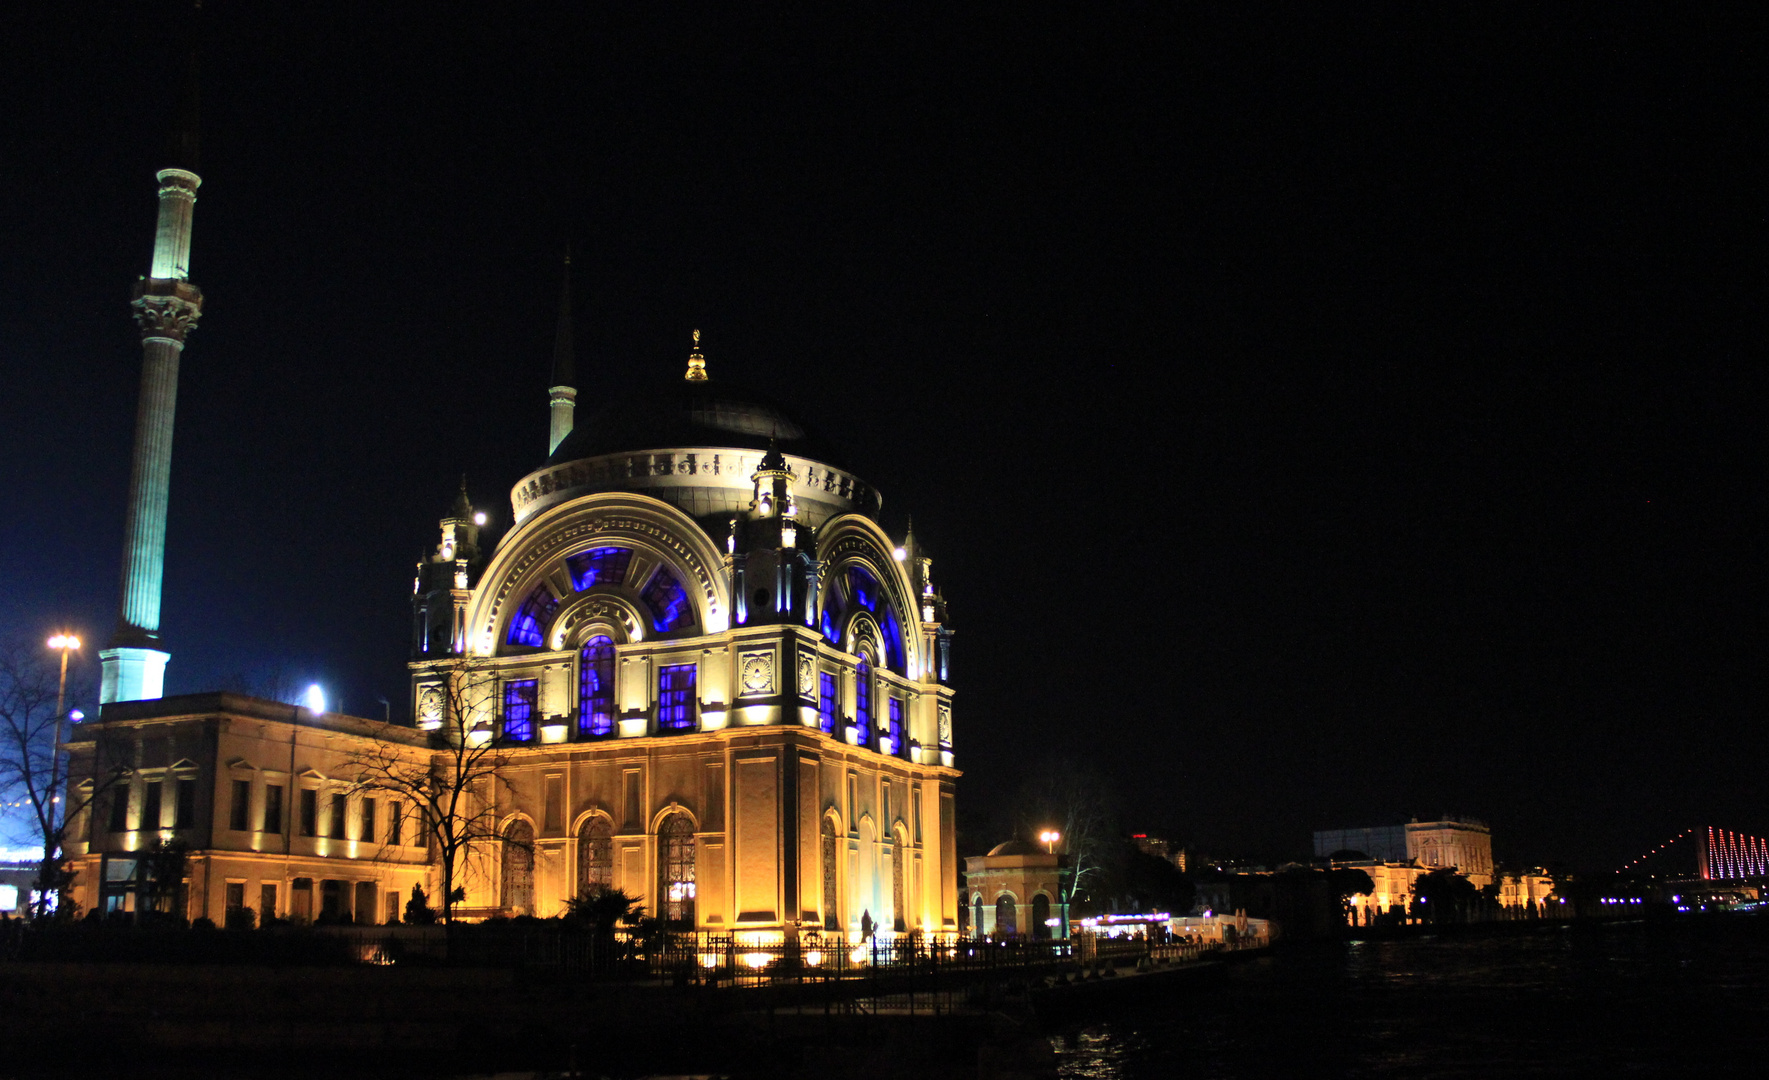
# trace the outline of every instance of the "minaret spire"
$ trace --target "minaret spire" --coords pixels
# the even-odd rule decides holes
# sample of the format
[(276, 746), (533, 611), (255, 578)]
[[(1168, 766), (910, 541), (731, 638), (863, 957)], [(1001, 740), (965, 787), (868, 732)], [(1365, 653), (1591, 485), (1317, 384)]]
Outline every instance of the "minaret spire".
[(109, 647), (100, 652), (102, 667), (101, 703), (161, 698), (168, 653), (161, 646), (159, 631), (173, 428), (179, 362), (187, 335), (196, 325), (203, 303), (202, 291), (189, 279), (192, 220), (197, 187), (197, 57), (193, 18), (186, 26), (188, 75), (165, 167), (158, 172), (158, 215), (151, 269), (135, 286), (132, 308), (144, 348), (123, 556), (118, 624)]
[(568, 245), (565, 254), (549, 396), (550, 416), (549, 456), (553, 453), (575, 427), (576, 386), (573, 324), (571, 310), (570, 250)]

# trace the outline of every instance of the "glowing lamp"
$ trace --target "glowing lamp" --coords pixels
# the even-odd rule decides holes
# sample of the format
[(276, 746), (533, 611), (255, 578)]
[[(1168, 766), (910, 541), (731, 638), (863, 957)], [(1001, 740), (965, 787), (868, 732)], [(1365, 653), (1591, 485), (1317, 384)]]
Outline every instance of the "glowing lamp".
[(894, 548), (892, 553), (895, 560), (901, 562), (906, 560), (907, 556), (906, 548), (902, 546), (898, 546)]
[(303, 704), (306, 708), (315, 713), (324, 713), (326, 709), (326, 700), (322, 689), (316, 682), (308, 687), (303, 697)]
[(473, 520), (475, 525), (482, 526), (486, 524), (487, 520), (487, 514), (482, 511), (474, 514)]
[(81, 642), (78, 637), (70, 634), (57, 634), (48, 639), (47, 643), (50, 648), (64, 651), (81, 649)]
[(79, 709), (70, 710), (69, 719), (73, 722), (79, 722), (85, 720), (85, 714)]

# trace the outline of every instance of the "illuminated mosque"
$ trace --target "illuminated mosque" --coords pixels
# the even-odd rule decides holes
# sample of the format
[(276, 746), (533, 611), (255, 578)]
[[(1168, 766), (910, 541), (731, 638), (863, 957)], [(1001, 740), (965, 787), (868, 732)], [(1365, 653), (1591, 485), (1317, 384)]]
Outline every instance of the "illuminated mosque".
[[(667, 391), (613, 402), (602, 418), (578, 424), (568, 276), (554, 357), (546, 460), (512, 489), (513, 526), (491, 544), (463, 486), (412, 586), (411, 725), (391, 724), (232, 694), (161, 696), (169, 650), (158, 632), (178, 360), (203, 306), (189, 269), (197, 175), (194, 136), (159, 178), (159, 216), (151, 272), (137, 284), (134, 311), (145, 349), (117, 634), (103, 653), (102, 713), (69, 737), (70, 781), (88, 796), (65, 845), (81, 910), (134, 911), (150, 905), (221, 922), (228, 911), (250, 906), (258, 917), (392, 922), (414, 884), (439, 895), (439, 845), (410, 797), (378, 785), (360, 763), (376, 756), (441, 769), (470, 749), (494, 748), (497, 775), (468, 791), (488, 829), (463, 855), (461, 916), (554, 915), (589, 888), (620, 887), (677, 929), (954, 933), (958, 916), (949, 623), (926, 556), (910, 535), (893, 539), (878, 524), (881, 496), (798, 420), (764, 397), (713, 379), (696, 330), (683, 376)], [(141, 854), (158, 840), (189, 845), (184, 881), (169, 900)]]

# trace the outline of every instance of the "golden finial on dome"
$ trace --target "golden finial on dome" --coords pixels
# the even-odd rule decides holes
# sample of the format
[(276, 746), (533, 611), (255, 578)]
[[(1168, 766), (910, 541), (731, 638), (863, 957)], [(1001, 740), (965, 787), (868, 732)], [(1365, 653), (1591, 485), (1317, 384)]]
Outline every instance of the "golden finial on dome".
[(705, 359), (699, 347), (700, 331), (696, 329), (692, 331), (693, 347), (688, 362), (688, 367), (685, 377), (686, 381), (707, 381), (708, 377), (705, 370)]

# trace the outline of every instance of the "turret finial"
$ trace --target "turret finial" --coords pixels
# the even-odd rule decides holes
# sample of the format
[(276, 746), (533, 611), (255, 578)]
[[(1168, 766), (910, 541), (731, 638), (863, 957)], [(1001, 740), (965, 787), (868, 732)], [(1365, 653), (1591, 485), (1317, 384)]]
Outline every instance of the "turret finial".
[(689, 357), (685, 380), (693, 382), (707, 381), (708, 377), (705, 370), (705, 358), (700, 349), (700, 331), (696, 329), (692, 331), (693, 347)]

